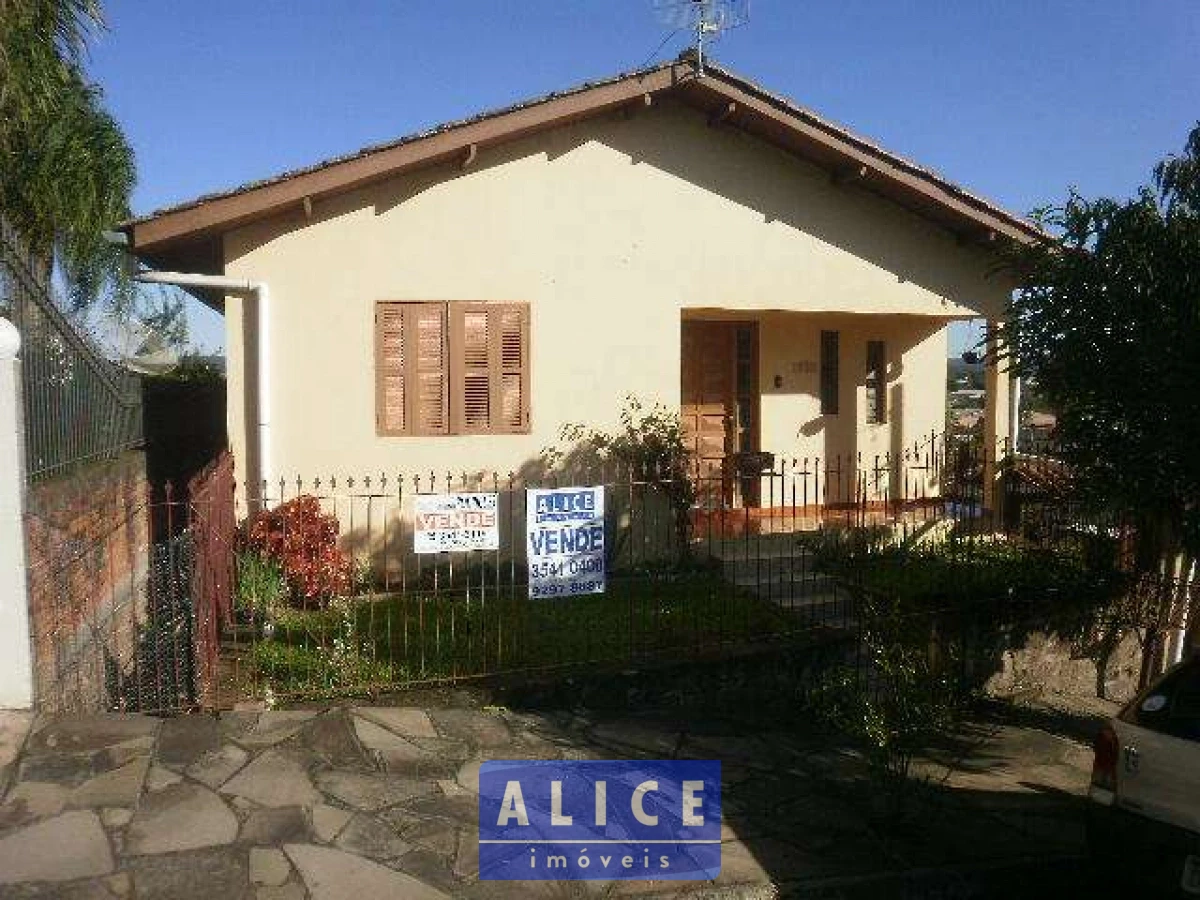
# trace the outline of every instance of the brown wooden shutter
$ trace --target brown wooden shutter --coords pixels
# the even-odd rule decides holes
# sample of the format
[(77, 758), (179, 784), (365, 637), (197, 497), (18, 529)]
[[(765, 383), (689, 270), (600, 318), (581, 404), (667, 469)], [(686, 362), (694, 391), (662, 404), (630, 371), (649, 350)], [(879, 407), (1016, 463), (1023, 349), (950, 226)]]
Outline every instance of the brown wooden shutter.
[(530, 415), (529, 382), (530, 369), (529, 358), (529, 310), (527, 304), (508, 304), (494, 308), (493, 318), (498, 321), (498, 375), (493, 396), (497, 396), (494, 430), (512, 433), (528, 431)]
[(458, 433), (510, 433), (527, 431), (529, 426), (528, 306), (524, 304), (489, 304), (455, 303), (450, 305), (450, 340), (452, 368), (451, 430)]
[(459, 348), (457, 364), (460, 374), (457, 380), (461, 411), (456, 425), (463, 433), (489, 433), (491, 429), (493, 407), (492, 400), (492, 340), (494, 332), (492, 317), (486, 306), (473, 304), (456, 304), (461, 328), (461, 343)]
[(378, 303), (376, 309), (375, 327), (376, 337), (376, 409), (378, 433), (385, 435), (404, 435), (409, 429), (406, 402), (406, 390), (404, 305), (397, 303)]
[(437, 303), (405, 304), (406, 355), (410, 360), (407, 390), (409, 397), (410, 434), (446, 434), (449, 429), (448, 403), (449, 371), (447, 356), (447, 310), (445, 304)]

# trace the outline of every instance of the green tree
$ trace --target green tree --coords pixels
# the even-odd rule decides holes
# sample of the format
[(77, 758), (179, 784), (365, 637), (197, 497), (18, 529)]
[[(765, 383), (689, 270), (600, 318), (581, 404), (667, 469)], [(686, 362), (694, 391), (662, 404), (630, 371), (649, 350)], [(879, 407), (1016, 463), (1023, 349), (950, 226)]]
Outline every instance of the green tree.
[[(1041, 212), (1040, 219), (1052, 236), (1015, 252), (1023, 287), (1014, 296), (1002, 337), (1005, 353), (1021, 374), (1035, 377), (1044, 396), (1058, 412), (1062, 449), (1084, 487), (1096, 499), (1130, 517), (1136, 525), (1138, 570), (1185, 579), (1200, 552), (1200, 123), (1189, 135), (1183, 154), (1170, 156), (1155, 167), (1152, 182), (1129, 200), (1085, 199), (1073, 191), (1064, 206)], [(1185, 595), (1164, 596), (1156, 622), (1177, 621)], [(1150, 674), (1162, 658), (1155, 652), (1162, 628), (1150, 626)]]
[(97, 0), (0, 0), (0, 210), (45, 263), (56, 257), (71, 288), (71, 301), (78, 306), (88, 305), (106, 289), (131, 289), (122, 272), (123, 253), (106, 243), (102, 233), (127, 217), (135, 175), (134, 155), (121, 130), (103, 105), (100, 89), (88, 80), (83, 65), (87, 39), (104, 25)]

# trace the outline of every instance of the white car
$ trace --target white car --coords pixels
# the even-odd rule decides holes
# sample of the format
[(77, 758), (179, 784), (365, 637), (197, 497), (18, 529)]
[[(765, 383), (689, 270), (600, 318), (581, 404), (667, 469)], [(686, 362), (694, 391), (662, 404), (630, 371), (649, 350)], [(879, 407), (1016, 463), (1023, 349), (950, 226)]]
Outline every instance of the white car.
[(1107, 723), (1096, 739), (1088, 818), (1088, 839), (1094, 857), (1100, 864), (1135, 879), (1143, 887), (1187, 896), (1200, 895), (1200, 657), (1194, 657), (1172, 669)]

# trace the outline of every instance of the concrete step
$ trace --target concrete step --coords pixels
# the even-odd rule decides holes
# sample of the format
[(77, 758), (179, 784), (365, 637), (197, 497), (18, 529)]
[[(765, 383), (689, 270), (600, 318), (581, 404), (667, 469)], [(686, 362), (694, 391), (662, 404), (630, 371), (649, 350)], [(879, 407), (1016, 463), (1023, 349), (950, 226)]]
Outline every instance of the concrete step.
[(747, 554), (718, 557), (713, 561), (720, 561), (725, 568), (736, 566), (740, 568), (763, 563), (775, 563), (779, 565), (794, 564), (804, 564), (811, 567), (815, 562), (815, 557), (811, 552), (800, 548), (793, 548), (789, 553), (781, 550), (777, 552), (758, 554), (752, 552)]
[(759, 585), (778, 584), (792, 585), (798, 590), (809, 590), (816, 586), (826, 590), (835, 589), (840, 583), (835, 577), (826, 574), (798, 568), (764, 568), (741, 568), (724, 573), (726, 580), (740, 587), (753, 589)]
[(758, 598), (772, 602), (786, 601), (795, 605), (818, 605), (824, 602), (836, 602), (850, 609), (854, 601), (852, 597), (833, 584), (803, 586), (784, 583), (769, 583), (753, 588), (746, 588)]
[(749, 574), (768, 576), (774, 573), (788, 573), (801, 574), (815, 572), (816, 562), (812, 556), (807, 554), (795, 554), (770, 557), (731, 558), (720, 561), (725, 578), (743, 577)]
[(831, 595), (790, 600), (784, 597), (773, 600), (776, 606), (794, 616), (804, 624), (846, 630), (854, 629), (858, 621), (850, 607), (844, 602), (843, 598)]
[(811, 553), (794, 534), (754, 535), (721, 541), (701, 542), (698, 549), (714, 558), (722, 560), (742, 560), (753, 559), (786, 558), (797, 556), (811, 556)]
[(834, 580), (826, 576), (819, 580), (810, 580), (802, 582), (790, 582), (785, 580), (769, 581), (754, 585), (747, 585), (743, 587), (757, 597), (782, 609), (804, 614), (810, 618), (820, 620), (822, 624), (849, 623), (856, 621), (854, 598)]

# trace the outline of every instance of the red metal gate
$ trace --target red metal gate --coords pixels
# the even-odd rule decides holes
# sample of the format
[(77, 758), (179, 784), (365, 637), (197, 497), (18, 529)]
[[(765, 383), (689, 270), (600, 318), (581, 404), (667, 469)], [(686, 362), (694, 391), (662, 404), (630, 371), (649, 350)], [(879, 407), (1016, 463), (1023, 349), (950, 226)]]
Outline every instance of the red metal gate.
[(225, 451), (189, 481), (190, 512), (195, 554), (192, 581), (195, 623), (194, 639), (198, 702), (204, 707), (215, 708), (218, 704), (218, 670), (221, 628), (232, 623), (232, 606), (234, 579), (234, 547), (236, 524), (234, 501), (235, 484), (232, 454)]

